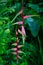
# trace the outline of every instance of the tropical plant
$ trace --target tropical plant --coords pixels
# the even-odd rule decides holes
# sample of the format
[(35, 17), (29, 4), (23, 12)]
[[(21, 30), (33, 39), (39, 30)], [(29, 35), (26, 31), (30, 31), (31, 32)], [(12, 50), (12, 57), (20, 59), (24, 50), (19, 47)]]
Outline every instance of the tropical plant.
[(42, 12), (43, 14), (43, 9), (42, 4), (43, 6), (43, 0), (0, 0), (0, 65), (43, 65), (43, 43), (42, 45), (43, 41), (43, 36), (42, 38), (43, 34), (43, 17)]

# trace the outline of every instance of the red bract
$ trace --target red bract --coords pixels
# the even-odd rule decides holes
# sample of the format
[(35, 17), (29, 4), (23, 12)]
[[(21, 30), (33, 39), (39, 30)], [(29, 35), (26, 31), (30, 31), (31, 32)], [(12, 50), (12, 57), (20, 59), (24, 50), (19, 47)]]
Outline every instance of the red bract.
[(18, 24), (19, 25), (24, 23), (21, 21), (15, 23), (12, 25)]
[(18, 33), (22, 34), (22, 32), (19, 28), (18, 31)]
[(19, 15), (23, 13), (23, 9), (21, 9), (21, 12), (20, 10)]
[(24, 35), (26, 35), (24, 26), (22, 24), (22, 35), (26, 36)]
[(31, 17), (37, 16), (39, 15), (27, 15), (22, 17), (25, 19)]
[(22, 17), (25, 19), (29, 17), (31, 16), (27, 15)]
[(18, 48), (24, 47), (23, 46), (23, 45), (19, 45)]
[(17, 48), (12, 48), (12, 50), (17, 50)]

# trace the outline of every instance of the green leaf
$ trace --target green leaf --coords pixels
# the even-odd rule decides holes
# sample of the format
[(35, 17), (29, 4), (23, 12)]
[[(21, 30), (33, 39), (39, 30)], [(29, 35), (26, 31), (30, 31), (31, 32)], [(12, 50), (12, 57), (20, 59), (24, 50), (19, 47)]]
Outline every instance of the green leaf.
[(35, 10), (35, 11), (39, 12), (39, 6), (36, 4), (34, 4), (28, 3), (28, 7), (30, 7), (30, 8)]
[(14, 62), (12, 62), (11, 65), (16, 65), (16, 63)]
[(29, 51), (31, 51), (35, 53), (36, 54), (37, 49), (33, 44), (29, 44)]
[(38, 34), (40, 26), (37, 21), (38, 20), (34, 20), (33, 18), (28, 18), (25, 20), (28, 25), (33, 36), (36, 37)]
[(6, 49), (5, 50), (6, 46), (2, 45), (0, 45), (0, 54), (1, 54), (5, 53)]
[(0, 65), (3, 65), (3, 61), (1, 56), (0, 59)]
[(21, 65), (27, 65), (27, 62), (26, 61), (20, 64)]

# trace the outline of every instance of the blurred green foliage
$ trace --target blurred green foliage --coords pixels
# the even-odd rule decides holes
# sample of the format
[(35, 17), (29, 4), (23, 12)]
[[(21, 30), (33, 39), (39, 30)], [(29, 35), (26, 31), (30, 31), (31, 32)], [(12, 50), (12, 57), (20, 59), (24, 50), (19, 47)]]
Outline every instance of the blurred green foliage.
[[(42, 45), (43, 41), (43, 14), (42, 16), (43, 12), (43, 6), (42, 8), (43, 3), (43, 0), (24, 0), (24, 5), (25, 9), (24, 10), (24, 15), (39, 15), (36, 17), (37, 16), (28, 18), (25, 20), (24, 19), (24, 24), (26, 32), (26, 40), (24, 46), (21, 50), (23, 50), (25, 54), (21, 54), (22, 59), (20, 60), (18, 60), (18, 65), (43, 65), (43, 43)], [(12, 21), (16, 14), (20, 11), (22, 7), (21, 2), (22, 4), (22, 0), (0, 0), (0, 65), (17, 65), (17, 63), (15, 59), (15, 58), (14, 54), (13, 56), (10, 49), (13, 47), (12, 44), (13, 43), (15, 43), (16, 39), (15, 32), (18, 26), (12, 25), (12, 23), (13, 25), (15, 21), (16, 22), (22, 20), (20, 16), (17, 17), (13, 23)], [(22, 43), (21, 39), (19, 45), (20, 44), (22, 44)], [(21, 38), (21, 36), (19, 36), (20, 40)]]

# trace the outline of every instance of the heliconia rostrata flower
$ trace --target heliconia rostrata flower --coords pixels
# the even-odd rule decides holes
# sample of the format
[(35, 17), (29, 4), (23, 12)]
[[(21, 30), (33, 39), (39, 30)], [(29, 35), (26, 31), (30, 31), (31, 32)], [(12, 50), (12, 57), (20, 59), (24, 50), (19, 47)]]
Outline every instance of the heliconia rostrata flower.
[[(16, 55), (16, 58), (17, 60), (22, 58), (19, 56), (19, 53), (23, 53), (23, 51), (19, 50), (20, 48), (24, 46), (25, 45), (19, 45), (18, 42), (19, 44), (18, 34), (21, 34), (22, 36), (23, 44), (24, 44), (26, 36), (25, 28), (24, 27), (24, 19), (29, 18), (27, 17), (38, 16), (36, 15), (25, 15), (27, 16), (22, 16), (22, 18), (23, 20), (18, 22), (16, 22), (12, 25), (17, 25), (15, 24), (20, 25), (21, 25), (21, 30), (18, 28), (16, 32), (16, 39), (17, 39), (15, 43), (11, 44), (15, 46), (15, 48), (10, 49), (15, 51), (11, 53)], [(22, 14), (23, 12), (23, 8), (16, 16), (17, 18), (17, 16)]]

